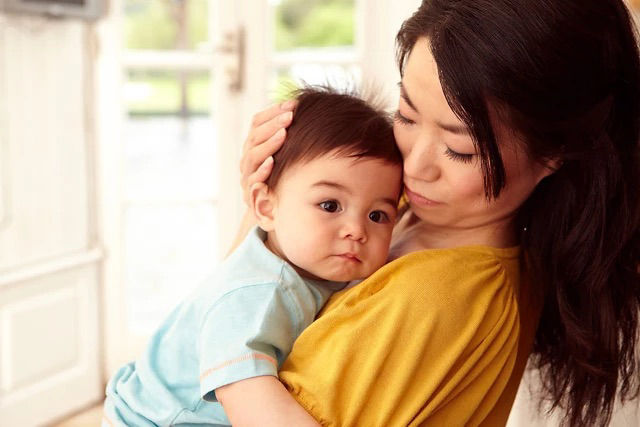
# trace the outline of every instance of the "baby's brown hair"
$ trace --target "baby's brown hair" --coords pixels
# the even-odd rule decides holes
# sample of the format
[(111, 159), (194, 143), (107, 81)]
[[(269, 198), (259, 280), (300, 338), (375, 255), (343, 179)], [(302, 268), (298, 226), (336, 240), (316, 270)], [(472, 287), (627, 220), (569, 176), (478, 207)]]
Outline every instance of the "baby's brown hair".
[(307, 162), (321, 156), (331, 153), (357, 158), (375, 158), (394, 164), (402, 165), (402, 157), (396, 145), (393, 133), (392, 122), (388, 114), (363, 100), (353, 93), (341, 93), (332, 88), (324, 86), (308, 86), (292, 92), (292, 98), (297, 99), (298, 103), (295, 109), (292, 122), (287, 131), (287, 136), (283, 145), (274, 155), (274, 166), (266, 183), (270, 188), (274, 189), (285, 170), (298, 162)]

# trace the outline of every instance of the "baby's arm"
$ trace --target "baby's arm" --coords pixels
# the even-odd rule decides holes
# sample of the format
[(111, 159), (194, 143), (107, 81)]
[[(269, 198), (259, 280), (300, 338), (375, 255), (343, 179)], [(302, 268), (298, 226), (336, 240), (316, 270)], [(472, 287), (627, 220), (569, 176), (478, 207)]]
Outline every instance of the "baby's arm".
[(248, 426), (319, 426), (315, 419), (308, 414), (288, 392), (278, 378), (273, 376), (258, 376), (220, 387), (216, 391), (216, 396), (223, 407), (232, 425), (241, 427)]
[(199, 333), (200, 382), (201, 394), (205, 400), (220, 402), (233, 425), (249, 426), (256, 425), (318, 425), (287, 391), (278, 379), (278, 365), (289, 353), (297, 336), (313, 319), (318, 309), (313, 293), (304, 286), (286, 286), (271, 282), (240, 287), (227, 293), (217, 301), (206, 316)]

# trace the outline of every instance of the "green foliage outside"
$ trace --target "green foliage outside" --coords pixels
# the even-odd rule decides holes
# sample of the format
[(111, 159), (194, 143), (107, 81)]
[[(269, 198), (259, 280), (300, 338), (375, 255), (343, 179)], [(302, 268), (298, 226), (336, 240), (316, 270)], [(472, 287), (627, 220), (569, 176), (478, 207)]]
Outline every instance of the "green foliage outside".
[(275, 12), (275, 42), (277, 50), (286, 50), (299, 47), (319, 47), (352, 45), (354, 41), (354, 0), (283, 0)]
[[(125, 45), (127, 49), (160, 50), (177, 49), (179, 45), (178, 36), (181, 23), (187, 27), (185, 44), (187, 49), (196, 49), (198, 44), (208, 40), (208, 0), (124, 0), (125, 24)], [(275, 49), (281, 51), (304, 47), (308, 48), (352, 45), (354, 41), (354, 0), (282, 0), (275, 10)], [(128, 112), (135, 115), (176, 114), (180, 111), (180, 88), (175, 72), (153, 73), (136, 71), (128, 73), (130, 82), (147, 85), (150, 95), (146, 98), (128, 102)], [(209, 109), (210, 83), (206, 74), (199, 74), (195, 76), (191, 75), (187, 81), (188, 109), (192, 114), (206, 113)], [(292, 80), (284, 69), (277, 72), (274, 99), (282, 99), (292, 86)]]
[[(129, 101), (127, 106), (129, 115), (136, 116), (178, 115), (180, 108), (180, 85), (175, 72), (152, 73), (148, 72), (130, 72), (127, 80), (134, 85), (142, 85), (149, 90), (149, 96), (142, 99)], [(209, 113), (210, 95), (210, 79), (207, 73), (192, 73), (188, 75), (187, 86), (187, 94), (189, 111), (189, 115), (204, 115)]]
[(184, 5), (185, 15), (185, 23), (187, 30), (187, 48), (194, 49), (198, 43), (207, 41), (208, 15), (208, 9), (207, 0), (143, 0), (124, 0), (125, 25), (125, 46), (129, 49), (167, 50), (176, 48), (178, 44), (179, 20), (180, 4)]
[(278, 70), (275, 76), (275, 80), (271, 82), (271, 85), (268, 97), (271, 102), (280, 102), (288, 99), (293, 91), (299, 88), (299, 84), (296, 80), (292, 78), (288, 70)]

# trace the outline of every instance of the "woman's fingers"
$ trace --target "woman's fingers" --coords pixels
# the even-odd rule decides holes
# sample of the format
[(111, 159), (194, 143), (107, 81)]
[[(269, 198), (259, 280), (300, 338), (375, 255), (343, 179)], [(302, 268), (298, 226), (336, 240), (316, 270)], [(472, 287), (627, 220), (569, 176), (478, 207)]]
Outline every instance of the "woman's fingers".
[(244, 158), (245, 163), (242, 172), (245, 174), (251, 174), (258, 168), (266, 158), (274, 154), (280, 148), (286, 137), (286, 131), (284, 128), (280, 128), (264, 142), (251, 148), (245, 153)]
[(251, 125), (251, 130), (242, 150), (245, 152), (254, 146), (260, 144), (265, 141), (275, 133), (279, 128), (286, 127), (291, 123), (293, 110), (298, 103), (294, 100), (290, 100), (283, 103), (274, 105), (265, 110), (254, 115)]
[(288, 111), (293, 111), (297, 103), (295, 100), (290, 100), (279, 104), (275, 104), (264, 110), (254, 115), (252, 121), (251, 126), (256, 127), (272, 119), (282, 113)]
[(273, 157), (269, 156), (257, 169), (256, 171), (247, 177), (246, 183), (243, 183), (243, 197), (245, 204), (250, 205), (249, 200), (250, 190), (253, 185), (260, 182), (265, 182), (269, 176), (272, 170), (273, 166)]
[(283, 103), (274, 105), (261, 112), (257, 113), (253, 118), (249, 135), (243, 146), (243, 154), (240, 162), (241, 182), (245, 203), (248, 199), (249, 189), (255, 182), (264, 182), (271, 172), (273, 164), (272, 156), (282, 145), (286, 136), (286, 129), (291, 123), (293, 116), (293, 110), (298, 103), (294, 100), (290, 100)]
[(289, 111), (276, 116), (270, 120), (261, 124), (256, 127), (252, 127), (247, 141), (244, 146), (244, 153), (251, 150), (255, 147), (259, 146), (270, 139), (272, 137), (281, 129), (288, 127), (292, 120), (293, 112)]
[(282, 146), (286, 136), (286, 130), (281, 128), (265, 142), (250, 149), (245, 153), (241, 162), (242, 183), (243, 191), (247, 192), (248, 188), (247, 185), (249, 176), (254, 174), (260, 166)]

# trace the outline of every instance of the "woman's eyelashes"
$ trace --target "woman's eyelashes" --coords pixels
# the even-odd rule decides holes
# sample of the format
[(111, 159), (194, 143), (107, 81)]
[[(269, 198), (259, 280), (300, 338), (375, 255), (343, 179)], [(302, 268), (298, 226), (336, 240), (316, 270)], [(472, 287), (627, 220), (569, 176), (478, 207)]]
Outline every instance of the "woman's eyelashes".
[(412, 125), (416, 122), (412, 120), (403, 115), (399, 110), (396, 110), (394, 114), (394, 120), (400, 123), (401, 124), (408, 125)]
[(445, 151), (445, 155), (451, 159), (455, 161), (461, 162), (464, 163), (470, 163), (473, 159), (474, 154), (465, 154), (456, 152), (447, 147)]
[[(465, 154), (456, 152), (447, 147), (445, 154), (452, 160), (464, 163), (470, 163), (473, 159), (474, 154)], [(401, 124), (406, 125), (414, 125), (415, 121), (410, 119), (405, 116), (397, 109), (394, 115), (394, 120)]]

